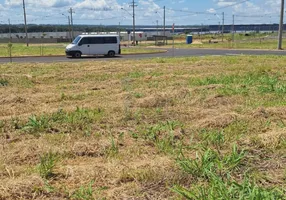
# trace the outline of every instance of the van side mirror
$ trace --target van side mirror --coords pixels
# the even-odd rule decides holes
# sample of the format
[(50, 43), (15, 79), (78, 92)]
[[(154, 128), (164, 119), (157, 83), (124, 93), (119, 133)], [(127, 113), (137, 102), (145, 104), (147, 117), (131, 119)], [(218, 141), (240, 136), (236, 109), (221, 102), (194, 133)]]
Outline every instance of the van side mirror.
[(82, 46), (82, 43), (80, 42), (79, 41), (78, 46)]

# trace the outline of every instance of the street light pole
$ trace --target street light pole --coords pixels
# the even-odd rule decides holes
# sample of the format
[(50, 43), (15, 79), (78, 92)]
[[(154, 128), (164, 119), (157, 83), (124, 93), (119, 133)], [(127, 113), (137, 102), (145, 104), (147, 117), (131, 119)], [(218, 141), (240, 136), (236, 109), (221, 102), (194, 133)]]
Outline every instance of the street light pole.
[(232, 42), (234, 42), (235, 36), (235, 15), (233, 15), (233, 19), (232, 30)]
[(280, 21), (279, 29), (278, 44), (278, 50), (282, 50), (282, 46), (283, 34), (283, 26), (284, 10), (284, 0), (281, 0), (281, 6)]
[(11, 43), (12, 42), (11, 33), (11, 26), (10, 19), (8, 19), (9, 29), (9, 42)]
[(27, 26), (26, 13), (25, 4), (25, 0), (23, 0), (23, 6), (24, 16), (25, 30), (26, 38), (26, 42), (27, 48), (29, 46), (29, 42), (27, 30)]
[(131, 5), (133, 9), (133, 43), (134, 47), (136, 44), (135, 41), (136, 43), (135, 35), (136, 37), (135, 30), (135, 5), (136, 7), (135, 2), (134, 0), (132, 1), (132, 5)]
[[(125, 9), (123, 8), (120, 9), (123, 10), (127, 13), (132, 17), (135, 16), (133, 15)], [(130, 35), (128, 32), (128, 48), (129, 46)], [(135, 21), (132, 22), (134, 22), (133, 25), (133, 32), (136, 33), (134, 32), (135, 26)], [(135, 39), (135, 37), (133, 38)], [(132, 6), (132, 5), (131, 4), (131, 6)], [(134, 19), (134, 18), (133, 17), (133, 19)], [(134, 33), (134, 35), (135, 35), (135, 34)], [(135, 41), (136, 40), (134, 40), (134, 41)]]
[(70, 13), (70, 19), (71, 25), (71, 29), (72, 41), (74, 39), (74, 35), (73, 24), (73, 13), (74, 13), (72, 8), (71, 7), (69, 11)]
[(158, 30), (158, 20), (156, 20), (157, 26), (156, 30), (157, 28), (157, 37), (159, 35)]
[(165, 14), (166, 7), (164, 6), (163, 10), (164, 8), (164, 13), (163, 26), (164, 26), (163, 28), (164, 30), (163, 29), (164, 35), (165, 36), (166, 35), (165, 31), (166, 27), (166, 12)]
[(224, 15), (224, 11), (222, 14), (222, 43), (224, 40), (224, 19), (225, 21)]
[(68, 23), (69, 33), (69, 37), (70, 41), (72, 41), (71, 30), (71, 23), (70, 16), (68, 16)]
[(72, 41), (71, 30), (70, 16), (64, 15), (66, 14), (61, 14), (66, 17), (67, 17), (68, 21), (68, 32), (69, 32), (68, 36), (70, 41)]

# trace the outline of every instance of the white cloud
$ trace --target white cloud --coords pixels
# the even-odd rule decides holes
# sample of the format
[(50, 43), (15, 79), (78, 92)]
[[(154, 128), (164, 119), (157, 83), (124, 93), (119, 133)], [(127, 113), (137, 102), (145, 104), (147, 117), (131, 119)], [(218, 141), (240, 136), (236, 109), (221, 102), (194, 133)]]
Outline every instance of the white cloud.
[(216, 13), (216, 10), (213, 8), (211, 8), (207, 10), (207, 12), (212, 13)]

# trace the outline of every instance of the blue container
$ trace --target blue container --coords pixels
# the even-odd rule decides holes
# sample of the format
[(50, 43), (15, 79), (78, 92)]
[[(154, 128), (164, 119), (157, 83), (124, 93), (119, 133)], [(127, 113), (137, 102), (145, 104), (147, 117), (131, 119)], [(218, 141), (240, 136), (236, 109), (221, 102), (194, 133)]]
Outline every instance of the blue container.
[(186, 44), (192, 44), (193, 40), (193, 36), (191, 35), (187, 35), (186, 38)]

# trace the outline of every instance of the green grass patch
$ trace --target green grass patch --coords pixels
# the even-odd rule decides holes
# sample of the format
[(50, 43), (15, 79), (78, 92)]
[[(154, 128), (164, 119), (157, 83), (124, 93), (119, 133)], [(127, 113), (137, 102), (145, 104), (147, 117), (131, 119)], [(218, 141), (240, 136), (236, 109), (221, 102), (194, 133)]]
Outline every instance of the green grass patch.
[(0, 86), (8, 86), (9, 83), (8, 80), (4, 79), (0, 79)]
[(56, 131), (57, 132), (63, 132), (67, 131), (69, 132), (73, 132), (77, 130), (88, 130), (92, 124), (100, 120), (103, 115), (103, 111), (100, 108), (96, 109), (87, 109), (78, 107), (75, 111), (68, 112), (61, 110), (57, 112), (50, 115), (31, 116), (24, 126), (23, 124), (22, 130), (27, 132), (31, 134), (47, 133)]

